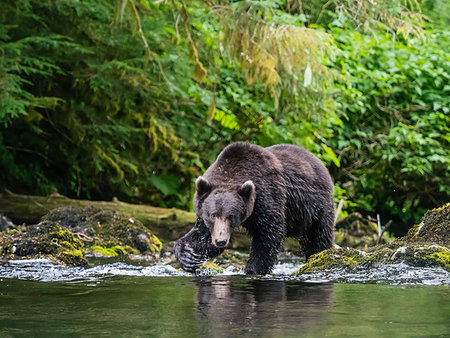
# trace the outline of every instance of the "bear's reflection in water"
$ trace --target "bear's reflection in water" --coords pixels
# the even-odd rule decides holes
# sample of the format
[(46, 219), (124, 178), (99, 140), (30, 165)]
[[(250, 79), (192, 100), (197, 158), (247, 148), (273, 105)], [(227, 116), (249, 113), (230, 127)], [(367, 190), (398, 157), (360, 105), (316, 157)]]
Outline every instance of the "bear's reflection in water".
[(305, 333), (311, 328), (326, 321), (327, 311), (332, 305), (333, 297), (333, 284), (317, 284), (278, 280), (257, 279), (227, 276), (216, 276), (207, 278), (201, 278), (197, 280), (198, 292), (195, 304), (195, 309), (200, 331), (209, 336), (234, 336), (238, 333), (245, 334), (262, 334), (262, 336), (292, 335), (300, 335)]

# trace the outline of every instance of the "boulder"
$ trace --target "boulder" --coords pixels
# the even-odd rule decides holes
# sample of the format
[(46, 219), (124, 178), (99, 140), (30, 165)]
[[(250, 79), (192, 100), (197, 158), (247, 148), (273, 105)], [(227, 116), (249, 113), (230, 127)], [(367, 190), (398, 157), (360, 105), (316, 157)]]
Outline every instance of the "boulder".
[(55, 223), (44, 221), (36, 225), (30, 226), (23, 230), (17, 229), (0, 232), (0, 256), (4, 258), (14, 259), (15, 258), (48, 258), (63, 265), (82, 266), (87, 266), (87, 262), (85, 254), (85, 249), (83, 244), (79, 239), (75, 238), (71, 232), (63, 229)]
[(439, 266), (450, 272), (450, 202), (442, 207), (428, 211), (423, 217), (420, 223), (411, 228), (407, 235), (403, 237), (386, 244), (375, 246), (364, 251), (352, 248), (335, 248), (323, 251), (310, 257), (306, 264), (293, 274), (307, 273), (319, 270), (325, 270), (338, 268), (353, 269), (351, 268), (375, 267), (381, 264), (386, 264), (405, 263), (414, 266)]
[(121, 214), (115, 211), (107, 211), (89, 207), (82, 209), (70, 206), (56, 209), (44, 216), (39, 224), (35, 225), (16, 227), (0, 232), (0, 257), (9, 259), (22, 258), (47, 258), (62, 264), (78, 266), (87, 266), (86, 253), (90, 253), (99, 256), (113, 256), (135, 254), (156, 253), (161, 250), (162, 244), (158, 238), (138, 220)]
[(43, 217), (43, 220), (57, 224), (63, 228), (68, 230), (83, 242), (89, 253), (102, 256), (113, 256), (130, 254), (151, 253), (156, 253), (160, 251), (162, 247), (161, 241), (147, 228), (138, 220), (115, 211), (103, 210), (92, 207), (81, 208), (70, 206), (56, 209)]

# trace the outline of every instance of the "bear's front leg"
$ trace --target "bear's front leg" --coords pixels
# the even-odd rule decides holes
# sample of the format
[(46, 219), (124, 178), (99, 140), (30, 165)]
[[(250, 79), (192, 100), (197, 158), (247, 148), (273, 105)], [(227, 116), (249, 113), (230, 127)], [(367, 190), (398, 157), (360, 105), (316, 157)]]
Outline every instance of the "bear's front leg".
[(224, 250), (223, 248), (220, 249), (212, 245), (210, 232), (201, 219), (197, 219), (195, 226), (184, 236), (175, 242), (174, 251), (177, 261), (182, 269), (188, 272), (194, 272), (199, 267), (208, 259), (215, 257), (221, 254)]
[(247, 263), (245, 270), (245, 274), (253, 274), (264, 275), (270, 273), (276, 261), (283, 239), (283, 235), (271, 235), (267, 234), (266, 236), (259, 234), (253, 235), (251, 246), (250, 257)]

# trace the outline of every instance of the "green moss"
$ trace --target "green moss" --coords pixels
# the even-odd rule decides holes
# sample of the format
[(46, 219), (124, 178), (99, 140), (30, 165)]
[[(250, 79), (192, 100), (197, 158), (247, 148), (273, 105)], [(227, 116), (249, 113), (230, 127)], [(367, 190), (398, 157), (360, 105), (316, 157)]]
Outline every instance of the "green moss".
[(375, 267), (380, 264), (391, 264), (404, 263), (414, 266), (439, 266), (450, 271), (450, 251), (449, 247), (450, 237), (450, 202), (442, 207), (428, 211), (423, 217), (421, 222), (410, 229), (406, 236), (383, 245), (376, 246), (363, 251), (352, 249), (329, 249), (312, 256), (302, 268), (294, 273), (306, 273), (318, 270), (323, 270), (337, 268), (370, 267)]
[(410, 229), (408, 233), (403, 239), (405, 241), (412, 241), (431, 242), (449, 247), (450, 245), (450, 202), (440, 207), (429, 211), (422, 217), (421, 222)]
[(97, 256), (110, 257), (114, 257), (120, 255), (112, 248), (106, 248), (96, 245), (93, 246), (89, 248), (92, 253), (93, 254)]
[(44, 220), (53, 223), (59, 224), (74, 233), (77, 233), (84, 243), (85, 247), (96, 247), (91, 251), (96, 251), (95, 254), (106, 256), (113, 256), (132, 253), (132, 254), (149, 252), (154, 253), (159, 252), (162, 247), (161, 241), (147, 228), (138, 220), (134, 217), (126, 216), (120, 213), (113, 211), (97, 209), (93, 207), (89, 207), (82, 209), (75, 207), (65, 207), (56, 209), (44, 217)]
[(152, 234), (148, 231), (149, 237), (150, 235), (149, 243), (148, 245), (151, 252), (154, 253), (160, 252), (162, 248), (162, 243), (156, 236)]
[[(72, 265), (87, 265), (85, 254), (85, 247), (93, 247), (89, 250), (97, 255), (112, 257), (120, 255), (138, 254), (148, 252), (155, 253), (160, 251), (162, 247), (161, 241), (139, 221), (131, 217), (124, 216), (116, 212), (106, 211), (88, 207), (83, 210), (76, 207), (64, 207), (51, 211), (37, 226), (29, 226), (22, 234), (18, 231), (9, 231), (0, 234), (0, 255), (11, 257), (47, 257), (63, 264)], [(74, 232), (80, 239), (74, 237)]]
[(324, 270), (336, 268), (340, 268), (353, 267), (359, 263), (361, 259), (362, 254), (358, 250), (350, 248), (344, 249), (333, 249), (325, 250), (316, 254), (311, 256), (308, 260), (305, 265), (301, 267), (298, 271), (294, 272), (294, 274), (303, 273), (307, 273), (312, 272), (318, 270)]
[(439, 251), (431, 254), (430, 257), (432, 259), (438, 264), (444, 268), (448, 271), (450, 271), (450, 250), (443, 248), (447, 250), (443, 250)]
[(90, 250), (94, 255), (106, 257), (114, 257), (122, 255), (137, 254), (139, 254), (139, 251), (129, 246), (123, 246), (117, 245), (108, 248), (96, 245), (95, 245), (91, 247), (90, 246)]
[(417, 246), (403, 247), (404, 248), (401, 254), (396, 254), (396, 257), (391, 260), (398, 261), (405, 261), (411, 265), (420, 266), (440, 266), (446, 270), (450, 270), (450, 249), (437, 245), (415, 245)]
[(17, 229), (10, 229), (0, 232), (0, 257), (4, 257), (8, 256), (13, 255), (14, 239), (15, 238), (19, 236), (22, 232), (21, 230)]
[(14, 242), (10, 236), (7, 236), (3, 234), (1, 235), (0, 236), (0, 256), (6, 256), (12, 254), (12, 249), (14, 245)]
[(111, 248), (117, 246), (124, 247), (126, 246), (134, 248), (133, 253), (137, 252), (150, 252), (155, 253), (160, 251), (162, 247), (161, 241), (148, 229), (139, 221), (133, 218), (122, 215), (116, 212), (107, 211), (95, 209), (84, 210), (87, 216), (82, 221), (80, 227), (88, 229), (88, 231), (95, 238), (95, 242), (85, 243), (90, 246), (93, 245), (105, 248)]
[(139, 254), (139, 251), (136, 249), (130, 246), (126, 245), (120, 247), (123, 254), (130, 255), (128, 254), (137, 255)]
[(70, 249), (80, 250), (84, 249), (84, 245), (83, 244), (79, 239), (75, 238), (71, 232), (67, 230), (63, 230), (60, 226), (51, 225), (48, 230), (48, 238), (53, 241), (55, 241), (60, 245), (65, 248)]
[(40, 240), (38, 247), (39, 251), (51, 255), (50, 258), (54, 258), (58, 261), (66, 265), (81, 266), (87, 266), (88, 264), (85, 255), (85, 249), (83, 244), (79, 239), (75, 238), (71, 232), (67, 230), (63, 230), (61, 227), (51, 223), (43, 222), (39, 224), (45, 237)]
[(87, 261), (85, 257), (85, 249), (83, 244), (79, 239), (75, 238), (71, 232), (63, 229), (56, 224), (45, 221), (36, 225), (28, 227), (22, 231), (15, 230), (0, 233), (0, 252), (1, 256), (11, 258), (35, 258), (44, 257), (66, 265), (87, 266)]
[(392, 249), (388, 248), (387, 246), (379, 245), (363, 253), (361, 259), (358, 263), (367, 267), (371, 267), (376, 266), (387, 260), (391, 257), (393, 252)]
[(87, 260), (86, 260), (84, 248), (79, 250), (75, 249), (70, 249), (64, 248), (59, 251), (56, 257), (58, 260), (62, 262), (66, 265), (79, 266), (87, 266), (88, 264)]
[(394, 245), (389, 246), (380, 245), (365, 252), (349, 248), (345, 249), (333, 249), (325, 250), (311, 257), (303, 267), (293, 274), (308, 273), (319, 270), (327, 270), (337, 268), (351, 269), (355, 267), (375, 267), (381, 264), (407, 263), (412, 266), (439, 266), (450, 271), (450, 249), (437, 245), (426, 245), (419, 243), (414, 244), (410, 243), (408, 246)]
[(195, 272), (198, 274), (204, 276), (209, 276), (216, 275), (222, 273), (223, 273), (224, 270), (225, 269), (210, 261), (208, 261)]

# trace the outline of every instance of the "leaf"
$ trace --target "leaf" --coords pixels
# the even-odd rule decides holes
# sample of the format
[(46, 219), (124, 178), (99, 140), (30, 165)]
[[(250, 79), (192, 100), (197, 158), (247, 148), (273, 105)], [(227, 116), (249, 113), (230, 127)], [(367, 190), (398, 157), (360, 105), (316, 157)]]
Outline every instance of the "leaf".
[(150, 181), (156, 188), (162, 192), (164, 196), (173, 195), (177, 195), (179, 183), (175, 175), (166, 173), (167, 174), (155, 175), (154, 175), (150, 177)]

